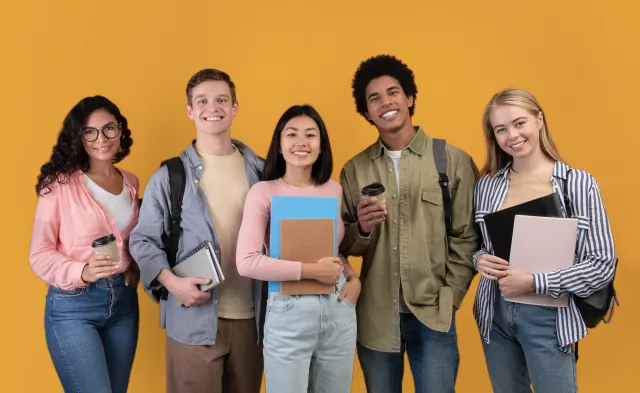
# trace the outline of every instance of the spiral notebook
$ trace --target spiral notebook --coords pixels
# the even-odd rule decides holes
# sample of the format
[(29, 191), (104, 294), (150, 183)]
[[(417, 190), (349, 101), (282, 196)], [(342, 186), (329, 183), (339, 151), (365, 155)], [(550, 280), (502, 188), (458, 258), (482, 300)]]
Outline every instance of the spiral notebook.
[(210, 279), (212, 281), (209, 284), (199, 285), (200, 291), (207, 291), (222, 283), (225, 279), (221, 267), (211, 243), (208, 241), (204, 241), (190, 252), (172, 268), (172, 272), (179, 277), (193, 277)]

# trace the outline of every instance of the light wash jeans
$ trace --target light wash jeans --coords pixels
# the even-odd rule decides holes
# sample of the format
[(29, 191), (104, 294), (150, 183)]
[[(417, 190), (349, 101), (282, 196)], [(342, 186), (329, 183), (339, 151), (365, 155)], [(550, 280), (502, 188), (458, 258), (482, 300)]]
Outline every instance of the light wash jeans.
[(110, 278), (103, 278), (82, 288), (70, 291), (62, 290), (50, 285), (46, 300), (45, 327), (47, 345), (56, 370), (65, 392), (84, 393), (126, 393), (137, 346), (139, 315), (137, 287), (124, 285), (124, 273)]
[(264, 359), (266, 386), (267, 393), (348, 393), (351, 389), (357, 329), (355, 306), (344, 300), (338, 300), (338, 294), (345, 282), (342, 276), (337, 294), (323, 295), (300, 295), (290, 296), (272, 292), (268, 296), (264, 344)]
[(557, 308), (537, 306), (506, 301), (498, 291), (496, 295), (495, 310), (489, 344), (484, 343), (484, 352), (491, 381), (495, 393), (531, 393), (531, 382), (536, 393), (577, 393), (575, 352), (568, 354), (561, 351), (558, 344), (556, 322)]

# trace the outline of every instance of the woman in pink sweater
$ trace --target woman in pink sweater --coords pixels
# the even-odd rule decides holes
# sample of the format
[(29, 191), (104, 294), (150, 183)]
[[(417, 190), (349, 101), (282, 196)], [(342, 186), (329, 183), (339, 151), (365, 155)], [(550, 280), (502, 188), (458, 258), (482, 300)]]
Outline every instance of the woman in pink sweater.
[[(127, 120), (120, 112), (117, 106), (104, 97), (96, 96), (82, 99), (66, 116), (50, 160), (42, 166), (36, 188), (38, 197), (30, 250), (30, 262), (35, 274), (49, 286), (46, 299), (45, 330), (48, 349), (65, 392), (86, 393), (126, 393), (137, 344), (139, 314), (136, 287), (139, 277), (138, 268), (128, 253), (128, 237), (138, 219), (138, 179), (133, 175), (114, 166), (128, 155), (133, 142)], [(94, 251), (94, 247), (112, 250), (111, 256), (101, 255)]]
[[(266, 161), (263, 181), (253, 186), (247, 195), (237, 248), (237, 267), (240, 275), (267, 281), (294, 281), (304, 279), (314, 279), (323, 283), (336, 285), (335, 295), (285, 295), (272, 291), (268, 296), (264, 338), (264, 356), (267, 393), (282, 393), (319, 392), (346, 393), (350, 391), (356, 338), (356, 320), (355, 307), (360, 291), (360, 281), (345, 259), (328, 255), (315, 263), (275, 259), (263, 254), (263, 247), (268, 248), (269, 238), (268, 230), (272, 196), (304, 196), (337, 198), (339, 218), (342, 197), (341, 185), (330, 179), (333, 165), (330, 142), (323, 120), (313, 107), (306, 105), (290, 107), (281, 117), (276, 127)], [(339, 220), (337, 242), (341, 242), (344, 232), (343, 223)]]

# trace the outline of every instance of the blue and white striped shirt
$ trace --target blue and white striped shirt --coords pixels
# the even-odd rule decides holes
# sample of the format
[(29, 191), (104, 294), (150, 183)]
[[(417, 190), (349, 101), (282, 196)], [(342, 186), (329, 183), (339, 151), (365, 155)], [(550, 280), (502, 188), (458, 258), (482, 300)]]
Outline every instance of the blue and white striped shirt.
[[(612, 234), (597, 182), (588, 172), (570, 168), (567, 164), (557, 161), (551, 180), (554, 192), (563, 195), (563, 187), (566, 186), (571, 203), (573, 217), (578, 219), (578, 233), (575, 264), (569, 268), (548, 273), (534, 274), (534, 284), (535, 292), (545, 294), (557, 299), (561, 294), (571, 293), (569, 307), (558, 307), (557, 329), (559, 347), (567, 352), (570, 345), (587, 335), (587, 328), (573, 299), (573, 295), (585, 297), (605, 287), (613, 278), (616, 260)], [(504, 201), (509, 185), (508, 175), (510, 164), (493, 175), (486, 175), (477, 182), (474, 195), (475, 221), (479, 225), (483, 239), (483, 246), (472, 258), (477, 270), (477, 260), (480, 255), (493, 252), (484, 221), (484, 215), (497, 211)], [(498, 282), (481, 277), (474, 305), (474, 315), (483, 338), (488, 344), (494, 313), (494, 304)], [(562, 207), (567, 209), (562, 198)]]

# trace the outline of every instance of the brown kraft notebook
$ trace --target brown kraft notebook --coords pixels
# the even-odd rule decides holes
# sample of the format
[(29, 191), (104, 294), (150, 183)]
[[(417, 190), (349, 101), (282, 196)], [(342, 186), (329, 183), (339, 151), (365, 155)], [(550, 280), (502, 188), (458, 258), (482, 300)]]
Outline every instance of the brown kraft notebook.
[[(303, 263), (315, 263), (322, 258), (334, 256), (334, 219), (288, 219), (280, 221), (280, 259), (294, 261), (299, 261)], [(306, 279), (298, 281), (282, 281), (280, 285), (282, 294), (292, 295), (315, 294), (330, 294), (335, 293), (335, 284), (325, 284), (313, 279)]]

